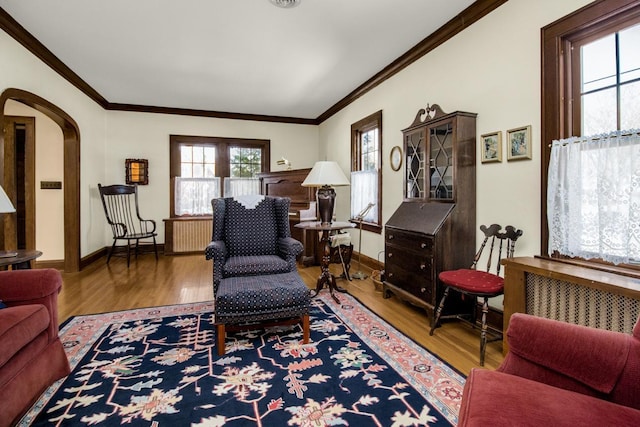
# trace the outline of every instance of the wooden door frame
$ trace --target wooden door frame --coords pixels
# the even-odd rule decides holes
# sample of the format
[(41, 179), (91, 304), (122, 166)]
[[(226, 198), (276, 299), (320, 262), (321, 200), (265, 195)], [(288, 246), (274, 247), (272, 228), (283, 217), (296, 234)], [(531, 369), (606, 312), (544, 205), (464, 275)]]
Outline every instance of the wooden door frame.
[[(3, 91), (0, 97), (0, 122), (4, 123), (4, 111), (7, 100), (12, 100), (20, 102), (46, 115), (61, 127), (63, 133), (64, 167), (64, 183), (63, 187), (64, 197), (64, 272), (75, 272), (80, 271), (80, 134), (78, 125), (68, 114), (52, 103), (30, 92), (14, 88), (10, 88)], [(4, 158), (4, 133), (0, 131), (0, 158)], [(4, 165), (0, 163), (0, 185), (4, 185)]]
[[(15, 133), (16, 125), (24, 125), (26, 133), (25, 136), (25, 163), (24, 167), (25, 189), (25, 227), (26, 247), (23, 249), (32, 250), (36, 250), (35, 229), (35, 215), (36, 211), (35, 198), (35, 117), (23, 116), (9, 116), (5, 115), (3, 125), (8, 124), (10, 128), (5, 128), (5, 142), (9, 142), (13, 141), (13, 147), (6, 146), (4, 152), (5, 166), (7, 159), (7, 150), (15, 150)], [(17, 242), (17, 225), (16, 216), (12, 215), (5, 218), (4, 236), (5, 250), (11, 250), (18, 249)], [(3, 187), (11, 199), (15, 202), (17, 198), (17, 183), (13, 182), (16, 172), (13, 167), (4, 169), (4, 183)], [(9, 160), (13, 160), (8, 164), (10, 165), (15, 162), (15, 155), (11, 154)]]

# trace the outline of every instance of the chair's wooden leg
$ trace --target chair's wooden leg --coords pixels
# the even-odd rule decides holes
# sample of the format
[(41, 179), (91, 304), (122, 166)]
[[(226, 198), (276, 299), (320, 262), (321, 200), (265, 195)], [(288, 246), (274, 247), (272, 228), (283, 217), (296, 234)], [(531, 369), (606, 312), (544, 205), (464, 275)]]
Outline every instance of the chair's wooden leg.
[(158, 253), (157, 249), (156, 240), (154, 236), (153, 238), (153, 242), (154, 246), (155, 256), (156, 260), (158, 260)]
[(107, 262), (108, 265), (109, 263), (109, 262), (115, 249), (116, 244), (117, 240), (115, 238), (114, 241), (112, 245), (111, 249), (108, 253)]
[(482, 316), (481, 325), (482, 329), (481, 333), (480, 352), (480, 366), (484, 366), (485, 352), (486, 348), (487, 336), (486, 338), (487, 330), (487, 325), (488, 303), (488, 297), (484, 297), (482, 308)]
[(305, 314), (302, 316), (303, 332), (303, 343), (305, 344), (309, 343), (310, 337), (310, 325), (309, 314)]
[(130, 265), (130, 253), (131, 241), (129, 240), (127, 240), (127, 265), (128, 269)]
[(443, 296), (437, 309), (433, 320), (431, 326), (430, 333), (428, 333), (432, 336), (433, 335), (435, 330), (438, 325), (443, 309), (445, 301), (450, 291), (450, 287), (446, 286)]
[(217, 334), (217, 339), (218, 355), (221, 356), (225, 354), (225, 341), (226, 337), (225, 326), (224, 324), (219, 324), (216, 326)]

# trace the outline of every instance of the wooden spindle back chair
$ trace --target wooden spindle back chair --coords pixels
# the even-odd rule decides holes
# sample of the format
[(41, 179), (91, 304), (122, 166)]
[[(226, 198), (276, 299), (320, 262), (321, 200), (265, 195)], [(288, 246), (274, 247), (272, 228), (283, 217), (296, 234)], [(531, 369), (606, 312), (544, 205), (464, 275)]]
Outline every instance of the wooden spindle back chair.
[(118, 240), (125, 240), (127, 243), (127, 268), (130, 264), (130, 254), (132, 242), (135, 242), (135, 256), (138, 256), (139, 240), (149, 238), (153, 239), (153, 243), (156, 260), (158, 259), (158, 255), (156, 241), (156, 224), (154, 220), (148, 220), (141, 218), (139, 210), (137, 185), (115, 185), (103, 186), (98, 183), (98, 187), (107, 221), (111, 227), (113, 235), (113, 243), (107, 258), (108, 264), (113, 254)]
[[(446, 286), (432, 323), (430, 332), (432, 336), (441, 319), (450, 318), (456, 318), (471, 322), (475, 327), (476, 317), (476, 304), (474, 300), (472, 313), (456, 314), (443, 316), (442, 314), (446, 299), (451, 290), (467, 295), (475, 299), (483, 298), (481, 325), (480, 366), (484, 366), (485, 351), (487, 340), (487, 327), (488, 299), (504, 294), (504, 279), (500, 276), (501, 262), (502, 258), (511, 258), (514, 254), (516, 241), (524, 232), (512, 226), (506, 226), (504, 232), (499, 224), (488, 226), (483, 225), (479, 228), (486, 235), (481, 245), (474, 257), (473, 263), (469, 269), (463, 269), (443, 271), (439, 274), (440, 281)], [(487, 246), (489, 242), (486, 271), (476, 269)], [(501, 334), (497, 333), (495, 339), (502, 339)]]

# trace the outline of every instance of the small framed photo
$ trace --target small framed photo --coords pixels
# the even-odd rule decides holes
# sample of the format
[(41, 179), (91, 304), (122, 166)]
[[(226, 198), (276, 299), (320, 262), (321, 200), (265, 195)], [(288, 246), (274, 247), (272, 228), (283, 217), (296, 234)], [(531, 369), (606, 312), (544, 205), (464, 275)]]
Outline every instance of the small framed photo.
[(502, 162), (502, 134), (501, 130), (496, 132), (489, 133), (487, 134), (481, 135), (481, 139), (482, 143), (481, 148), (481, 163)]
[(507, 130), (507, 160), (509, 161), (513, 160), (528, 159), (532, 158), (531, 151), (532, 153), (531, 144), (531, 125)]

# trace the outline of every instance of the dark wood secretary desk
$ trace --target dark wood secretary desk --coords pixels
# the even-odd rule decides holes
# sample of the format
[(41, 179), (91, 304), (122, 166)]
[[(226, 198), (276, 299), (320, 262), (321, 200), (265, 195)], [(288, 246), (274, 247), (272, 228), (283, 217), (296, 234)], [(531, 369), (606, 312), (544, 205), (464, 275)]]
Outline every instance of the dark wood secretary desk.
[[(444, 290), (438, 278), (440, 271), (470, 267), (475, 253), (476, 225), (476, 114), (463, 112), (444, 113), (437, 104), (419, 110), (412, 124), (402, 131), (404, 139), (404, 200), (385, 225), (385, 269), (386, 279), (383, 283), (383, 297), (388, 298), (391, 292), (401, 299), (425, 309), (431, 322)], [(469, 298), (463, 302), (456, 294), (447, 306), (447, 312), (469, 312)]]

